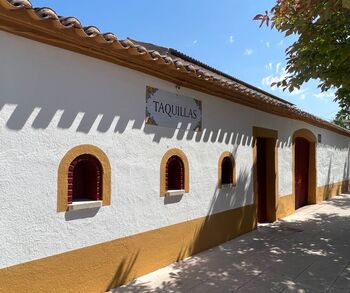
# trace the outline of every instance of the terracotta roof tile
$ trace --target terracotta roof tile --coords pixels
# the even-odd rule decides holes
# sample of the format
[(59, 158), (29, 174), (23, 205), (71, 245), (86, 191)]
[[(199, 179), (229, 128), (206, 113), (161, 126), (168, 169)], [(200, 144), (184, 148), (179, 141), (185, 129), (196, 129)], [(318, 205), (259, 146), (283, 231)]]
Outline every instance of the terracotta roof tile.
[(108, 33), (104, 33), (103, 36), (107, 42), (114, 42), (118, 40), (115, 34), (110, 32), (106, 32)]
[(44, 7), (42, 8), (36, 8), (34, 9), (38, 15), (39, 16), (42, 18), (47, 19), (51, 19), (58, 20), (59, 18), (55, 12), (55, 11), (50, 8)]
[(62, 25), (66, 27), (74, 27), (80, 29), (82, 28), (82, 26), (80, 22), (77, 18), (73, 17), (59, 17), (59, 19)]
[[(184, 74), (179, 80), (187, 80), (187, 75), (204, 83), (216, 86), (214, 92), (216, 91), (215, 95), (222, 96), (223, 92), (230, 95), (230, 99), (236, 102), (256, 108), (260, 110), (294, 119), (298, 119), (325, 128), (335, 131), (344, 135), (350, 136), (350, 132), (342, 128), (313, 115), (299, 109), (292, 104), (282, 99), (219, 71), (176, 50), (162, 47), (152, 44), (139, 42), (131, 39), (119, 40), (115, 34), (110, 32), (102, 33), (96, 26), (89, 26), (83, 27), (80, 21), (74, 17), (66, 17), (60, 16), (52, 9), (47, 7), (39, 8), (34, 8), (29, 0), (0, 0), (0, 13), (5, 10), (7, 18), (12, 11), (10, 16), (12, 20), (20, 17), (27, 20), (29, 25), (33, 25), (33, 20), (42, 20), (53, 23), (46, 25), (52, 34), (55, 30), (57, 38), (63, 38), (62, 35), (67, 34), (67, 43), (77, 41), (77, 38), (68, 37), (75, 35), (82, 38), (79, 42), (89, 42), (99, 54), (105, 54), (107, 44), (111, 50), (116, 52), (116, 56), (112, 56), (108, 55), (109, 60), (112, 58), (120, 58), (120, 51), (124, 52), (133, 58), (138, 58), (144, 62), (139, 66), (151, 67), (155, 65), (160, 66), (166, 66), (166, 74), (170, 77), (178, 78), (174, 74)], [(23, 34), (24, 36), (34, 38), (36, 36)], [(63, 29), (67, 29), (59, 34), (56, 33)], [(125, 65), (125, 55), (123, 55), (123, 61)], [(19, 33), (14, 30), (13, 33)], [(40, 23), (35, 25), (40, 26)]]
[(30, 1), (26, 0), (9, 0), (7, 1), (13, 5), (13, 6), (18, 7), (32, 8), (32, 5)]
[(97, 27), (93, 26), (88, 26), (83, 28), (85, 32), (89, 37), (93, 37), (96, 36), (101, 35), (101, 33), (99, 29)]

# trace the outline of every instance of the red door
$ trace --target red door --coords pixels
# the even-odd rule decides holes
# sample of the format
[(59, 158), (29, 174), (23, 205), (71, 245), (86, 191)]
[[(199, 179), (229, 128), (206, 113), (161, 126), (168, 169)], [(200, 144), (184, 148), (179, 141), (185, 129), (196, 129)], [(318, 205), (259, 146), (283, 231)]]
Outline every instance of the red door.
[(301, 207), (307, 205), (308, 201), (309, 169), (309, 152), (310, 148), (309, 143), (306, 139), (300, 138), (296, 138), (295, 141), (295, 205), (296, 209)]

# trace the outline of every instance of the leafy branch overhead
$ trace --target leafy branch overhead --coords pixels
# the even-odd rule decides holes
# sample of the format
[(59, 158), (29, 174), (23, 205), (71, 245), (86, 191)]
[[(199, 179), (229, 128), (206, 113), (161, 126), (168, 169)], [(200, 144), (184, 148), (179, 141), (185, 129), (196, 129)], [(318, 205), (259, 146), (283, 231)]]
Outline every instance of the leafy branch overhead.
[(301, 85), (311, 79), (315, 79), (319, 81), (319, 87), (322, 92), (334, 87), (335, 91), (335, 101), (339, 102), (340, 110), (336, 119), (345, 123), (344, 125), (350, 128), (350, 16), (350, 0), (277, 0), (274, 7), (268, 12), (256, 15), (253, 20), (261, 21), (260, 26), (265, 24), (282, 32), (287, 36), (293, 35), (298, 38), (291, 46), (286, 49), (286, 57), (287, 61), (286, 70), (287, 76), (282, 80), (273, 84), (290, 91), (295, 89), (299, 89)]

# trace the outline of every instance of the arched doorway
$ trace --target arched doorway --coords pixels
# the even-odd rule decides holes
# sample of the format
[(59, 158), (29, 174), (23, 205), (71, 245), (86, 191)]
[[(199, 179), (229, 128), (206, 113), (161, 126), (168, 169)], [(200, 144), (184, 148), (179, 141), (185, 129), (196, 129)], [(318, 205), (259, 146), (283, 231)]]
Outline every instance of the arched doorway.
[(295, 132), (293, 136), (293, 164), (294, 168), (293, 173), (294, 182), (293, 191), (295, 199), (295, 209), (297, 209), (308, 204), (316, 203), (316, 139), (310, 130), (302, 129)]
[(305, 139), (298, 136), (295, 140), (295, 208), (297, 209), (308, 204), (308, 197), (309, 175), (309, 163), (308, 165), (309, 159), (310, 147), (309, 142)]

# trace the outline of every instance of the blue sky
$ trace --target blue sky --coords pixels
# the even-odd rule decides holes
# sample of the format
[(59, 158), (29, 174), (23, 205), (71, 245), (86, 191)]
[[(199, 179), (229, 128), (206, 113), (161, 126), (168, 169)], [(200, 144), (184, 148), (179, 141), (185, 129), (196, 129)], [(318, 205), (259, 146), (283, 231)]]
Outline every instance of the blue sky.
[(68, 16), (75, 16), (80, 19), (83, 25), (94, 25), (104, 32), (110, 31), (115, 33), (119, 39), (128, 37), (141, 41), (149, 42), (176, 49), (235, 77), (279, 96), (295, 104), (302, 109), (328, 120), (333, 119), (338, 110), (338, 105), (332, 101), (334, 97), (332, 93), (321, 93), (317, 87), (317, 83), (312, 81), (305, 85), (298, 91), (291, 93), (271, 88), (270, 83), (278, 80), (283, 76), (285, 63), (285, 50), (292, 40), (275, 31), (265, 27), (259, 28), (259, 23), (252, 20), (255, 15), (271, 8), (275, 0), (258, 1), (254, 0), (237, 1), (227, 0), (213, 1), (193, 0), (189, 1), (183, 0), (172, 1), (164, 0), (111, 1), (83, 0), (66, 1), (58, 0), (32, 0), (33, 5), (40, 7), (46, 6), (54, 9), (59, 15)]

